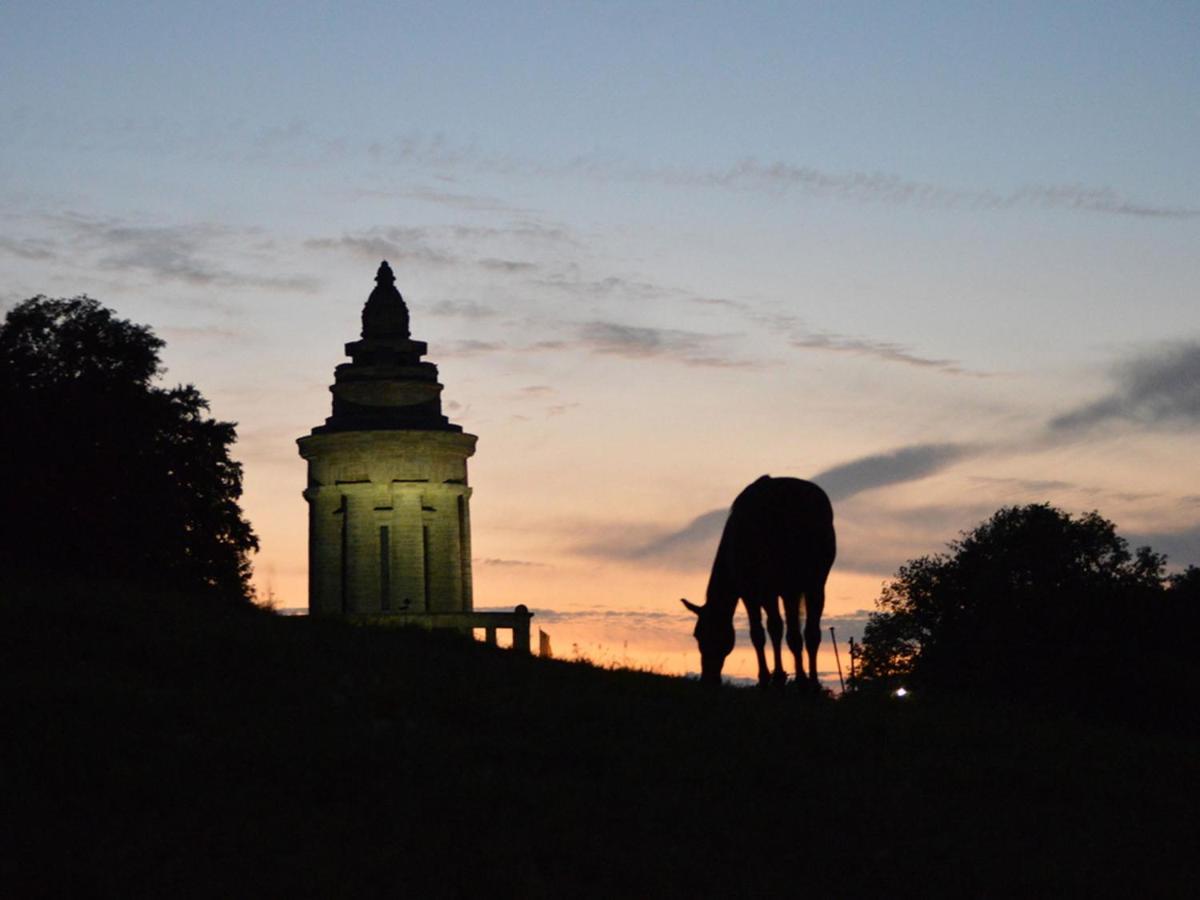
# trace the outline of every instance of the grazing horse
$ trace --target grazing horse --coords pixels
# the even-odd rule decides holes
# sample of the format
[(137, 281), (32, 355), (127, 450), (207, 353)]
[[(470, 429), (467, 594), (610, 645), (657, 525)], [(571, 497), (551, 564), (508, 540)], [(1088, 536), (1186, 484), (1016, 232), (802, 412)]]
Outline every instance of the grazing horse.
[[(785, 625), (780, 616), (779, 601), (782, 597), (788, 646), (794, 657), (797, 684), (804, 680), (803, 650), (807, 645), (810, 686), (818, 687), (816, 657), (821, 638), (820, 621), (824, 603), (825, 582), (837, 552), (831, 503), (825, 492), (815, 484), (799, 479), (762, 476), (742, 491), (734, 501), (718, 547), (708, 585), (706, 603), (701, 607), (684, 599), (682, 603), (698, 617), (694, 633), (701, 653), (701, 682), (719, 685), (722, 667), (736, 640), (733, 619), (739, 597), (744, 603), (749, 618), (751, 639), (758, 659), (760, 685), (787, 683), (780, 650)], [(774, 652), (774, 673), (768, 670), (761, 614), (765, 611)], [(799, 618), (800, 597), (804, 596), (805, 616), (802, 639)]]

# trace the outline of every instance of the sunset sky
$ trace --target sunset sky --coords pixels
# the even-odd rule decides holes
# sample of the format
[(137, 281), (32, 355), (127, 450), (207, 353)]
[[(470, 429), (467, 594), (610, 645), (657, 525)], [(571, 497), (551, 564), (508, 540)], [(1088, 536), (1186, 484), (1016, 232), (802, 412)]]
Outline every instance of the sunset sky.
[[(724, 511), (740, 489), (763, 473), (817, 479), (834, 498), (840, 547), (826, 614), (849, 635), (900, 562), (941, 548), (1002, 505), (1046, 500), (1073, 512), (1095, 509), (1181, 565), (1200, 560), (1200, 3), (1176, 3), (306, 3), (11, 2), (0, 13), (0, 303), (86, 293), (165, 338), (166, 381), (197, 384), (218, 418), (237, 421), (247, 515), (261, 538), (255, 582), (286, 608), (306, 605), (304, 467), (294, 441), (329, 415), (329, 383), (383, 258), (392, 264), (417, 337), (440, 368), (447, 414), (480, 440), (470, 468), (477, 607), (529, 604), (563, 656), (579, 651), (679, 671), (698, 667), (681, 596), (701, 599)], [(732, 673), (750, 673), (744, 630)]]

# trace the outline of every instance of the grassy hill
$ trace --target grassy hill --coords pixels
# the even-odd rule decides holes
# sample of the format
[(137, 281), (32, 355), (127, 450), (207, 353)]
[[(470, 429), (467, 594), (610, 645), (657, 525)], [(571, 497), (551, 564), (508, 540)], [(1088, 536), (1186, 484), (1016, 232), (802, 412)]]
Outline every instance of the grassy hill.
[(976, 707), (927, 700), (820, 700), (731, 688), (712, 695), (679, 679), (522, 657), (450, 636), (272, 615), (255, 610), (206, 610), (182, 598), (98, 595), (80, 589), (8, 588), (0, 605), (0, 657), (3, 667), (2, 789), (5, 809), (0, 895), (487, 896), (491, 897), (857, 895), (1192, 894), (1200, 874), (1196, 805), (1200, 773), (1196, 742), (1033, 716), (1016, 708)]

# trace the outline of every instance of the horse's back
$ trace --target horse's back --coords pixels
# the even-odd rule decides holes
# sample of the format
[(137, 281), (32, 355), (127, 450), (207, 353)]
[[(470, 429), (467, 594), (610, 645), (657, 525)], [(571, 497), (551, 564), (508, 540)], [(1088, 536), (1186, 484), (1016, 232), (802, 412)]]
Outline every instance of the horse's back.
[(833, 533), (833, 509), (827, 494), (816, 484), (799, 478), (762, 476), (742, 491), (734, 501), (729, 520), (735, 527), (768, 539), (775, 535), (795, 536), (806, 535), (816, 538)]
[(739, 579), (769, 593), (801, 591), (818, 579), (822, 584), (834, 560), (836, 548), (832, 506), (826, 493), (817, 485), (801, 479), (763, 476), (743, 490), (734, 501), (722, 540), (728, 559), (737, 571)]

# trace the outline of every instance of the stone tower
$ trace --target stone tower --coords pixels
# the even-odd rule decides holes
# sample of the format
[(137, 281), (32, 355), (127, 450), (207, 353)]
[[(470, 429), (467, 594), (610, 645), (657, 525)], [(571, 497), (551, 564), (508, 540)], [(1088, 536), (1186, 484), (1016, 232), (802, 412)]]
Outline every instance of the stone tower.
[(436, 613), (469, 613), (472, 609), (472, 589), (467, 458), (473, 455), (477, 439), (442, 415), (437, 367), (422, 359), (428, 345), (410, 338), (408, 311), (387, 261), (379, 266), (375, 287), (363, 308), (361, 339), (344, 345), (351, 362), (336, 366), (331, 416), (296, 443), (309, 468), (305, 496), (309, 506), (309, 607), (312, 614), (391, 614), (418, 617)]

